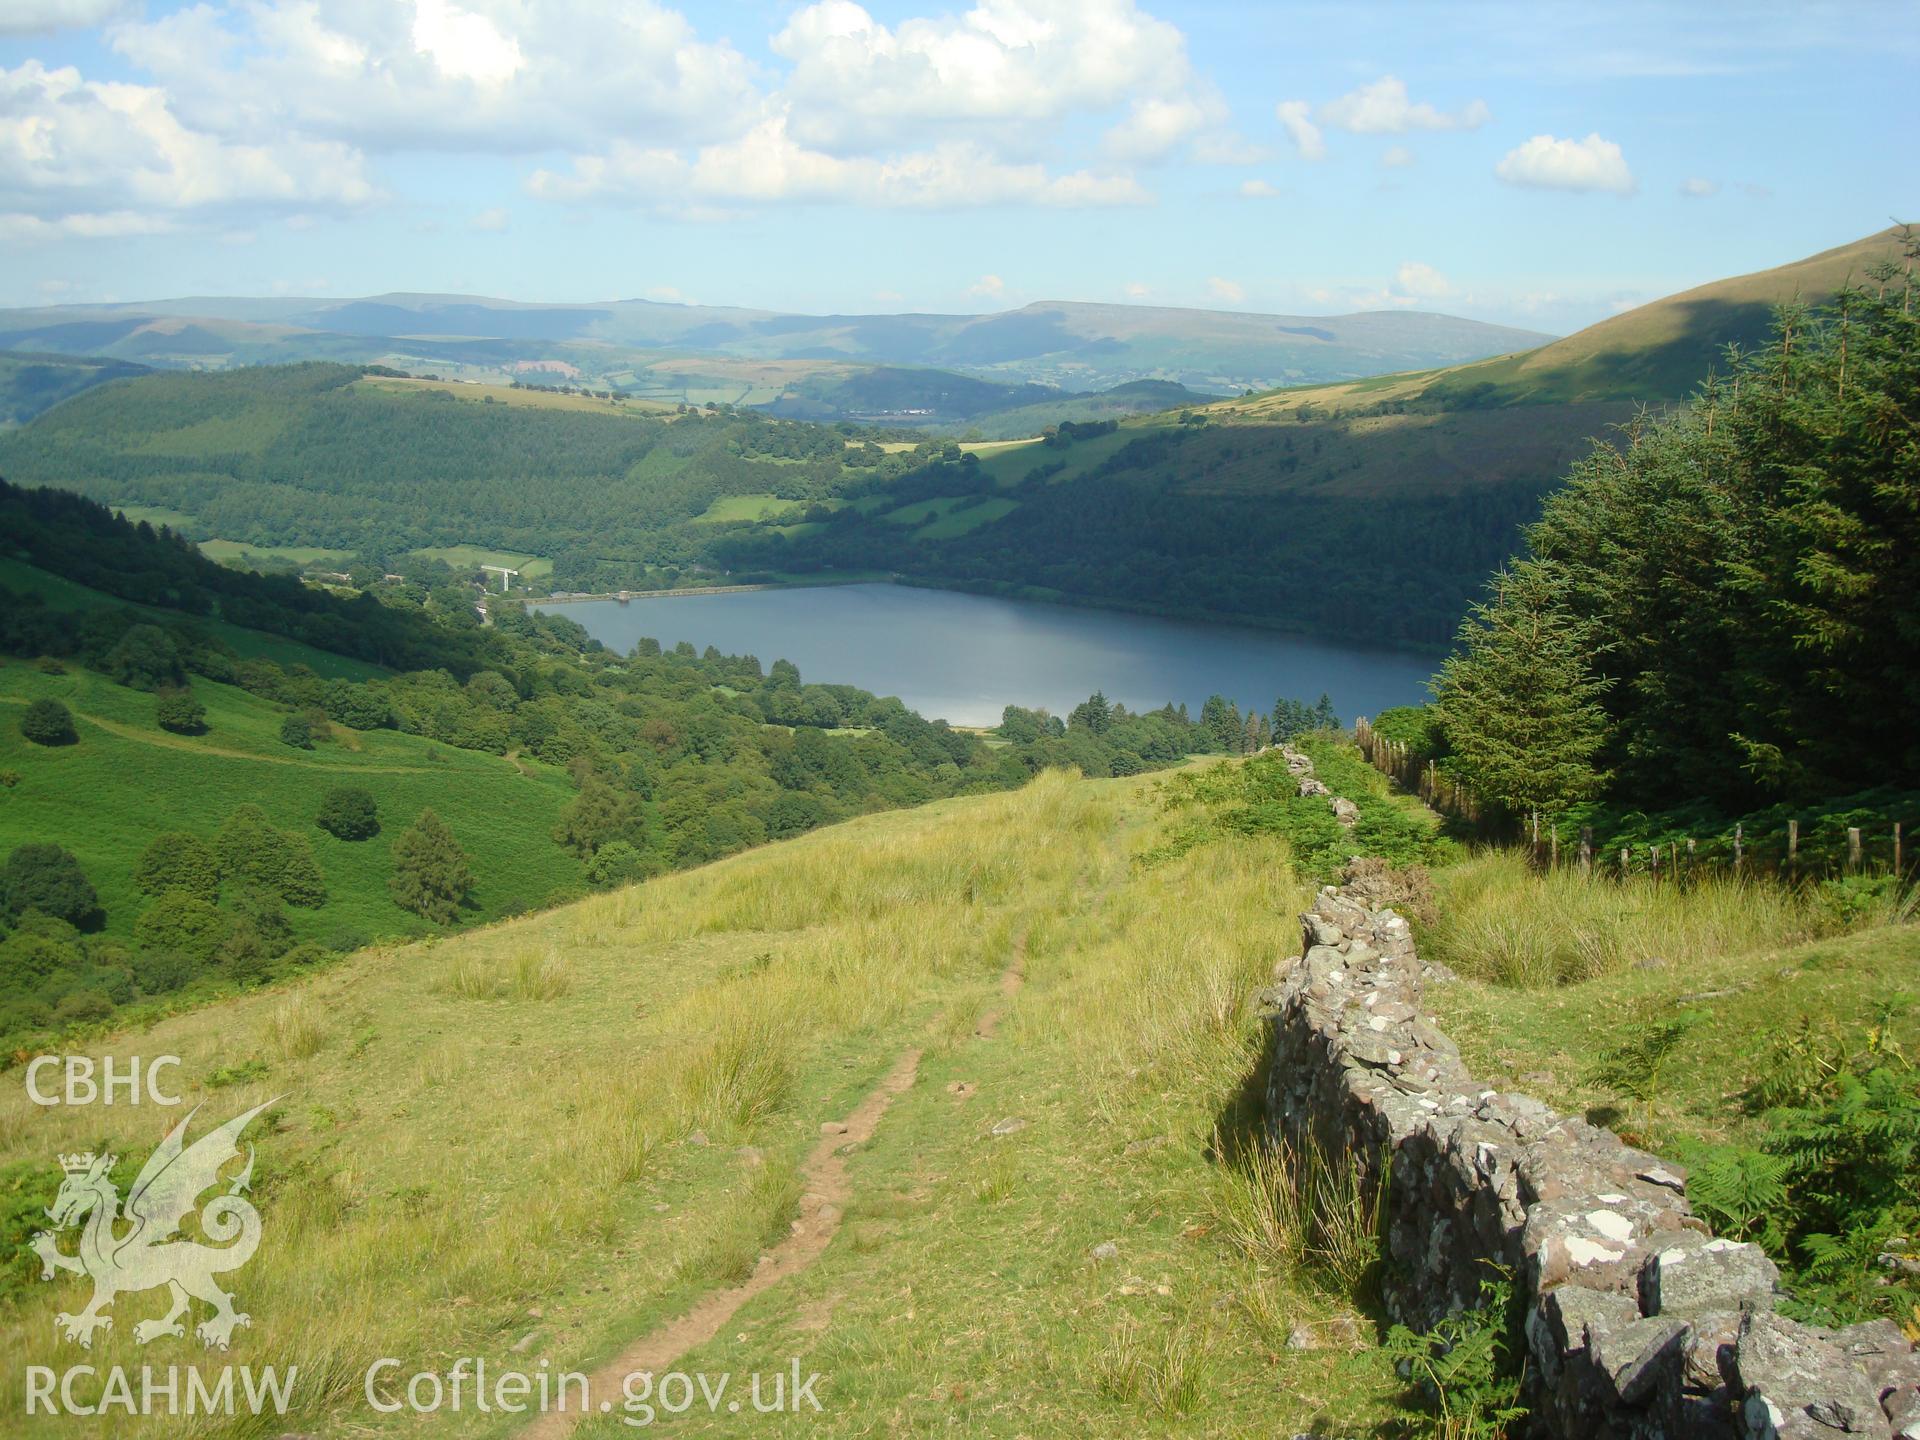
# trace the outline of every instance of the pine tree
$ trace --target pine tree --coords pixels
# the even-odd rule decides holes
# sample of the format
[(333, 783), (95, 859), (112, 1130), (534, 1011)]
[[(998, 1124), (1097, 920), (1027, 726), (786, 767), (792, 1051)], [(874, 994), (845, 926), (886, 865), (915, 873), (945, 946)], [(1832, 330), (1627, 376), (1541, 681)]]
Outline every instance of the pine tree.
[(1435, 690), (1438, 719), (1452, 752), (1448, 765), (1464, 784), (1514, 810), (1538, 815), (1597, 792), (1606, 777), (1594, 762), (1607, 738), (1607, 718), (1599, 700), (1608, 686), (1589, 669), (1587, 631), (1557, 602), (1546, 573), (1536, 563), (1524, 562), (1494, 577), (1492, 599), (1476, 606), (1460, 631), (1460, 650), (1444, 664)]
[(389, 892), (397, 905), (442, 925), (454, 922), (474, 882), (466, 855), (446, 825), (430, 808), (393, 843), (393, 868)]

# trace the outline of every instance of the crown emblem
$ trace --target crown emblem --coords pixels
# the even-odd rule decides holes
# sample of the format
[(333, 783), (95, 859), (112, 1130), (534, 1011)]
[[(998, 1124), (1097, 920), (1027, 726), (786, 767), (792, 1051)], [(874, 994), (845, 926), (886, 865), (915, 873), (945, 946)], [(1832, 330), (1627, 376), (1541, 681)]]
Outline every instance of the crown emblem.
[(96, 1158), (92, 1151), (83, 1153), (61, 1154), (57, 1158), (63, 1170), (68, 1174), (84, 1174), (90, 1170)]

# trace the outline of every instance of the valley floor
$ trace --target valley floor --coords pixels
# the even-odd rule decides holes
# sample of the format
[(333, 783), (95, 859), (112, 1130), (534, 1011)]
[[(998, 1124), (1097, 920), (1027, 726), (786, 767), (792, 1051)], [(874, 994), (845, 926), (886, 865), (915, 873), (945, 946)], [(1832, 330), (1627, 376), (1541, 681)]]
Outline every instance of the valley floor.
[[(298, 1365), (294, 1408), (283, 1418), (24, 1419), (20, 1365), (0, 1379), (0, 1429), (96, 1435), (518, 1435), (523, 1421), (474, 1409), (381, 1413), (368, 1403), (365, 1375), (383, 1357), (382, 1403), (404, 1393), (392, 1379), (481, 1357), (491, 1374), (657, 1367), (733, 1378), (731, 1396), (653, 1421), (673, 1433), (1086, 1435), (1362, 1432), (1381, 1416), (1398, 1382), (1338, 1293), (1301, 1275), (1256, 1270), (1219, 1233), (1227, 1175), (1210, 1157), (1217, 1128), (1243, 1122), (1239, 1091), (1258, 1061), (1251, 997), (1295, 944), (1304, 899), (1277, 836), (1223, 836), (1175, 855), (1153, 777), (1089, 783), (1049, 774), (1022, 791), (870, 817), (706, 867), (446, 941), (367, 951), (299, 986), (253, 993), (113, 1040), (114, 1056), (177, 1054), (188, 1105), (205, 1102), (193, 1134), (267, 1100), (253, 1181), (266, 1232), (257, 1258), (227, 1279), (252, 1321), (225, 1356), (180, 1339), (137, 1345), (133, 1325), (165, 1308), (159, 1292), (122, 1295), (90, 1354), (57, 1337), (53, 1316), (85, 1300), (77, 1277), (42, 1285), (32, 1256), (4, 1272), (0, 1343), (26, 1365)], [(61, 1151), (113, 1148), (121, 1190), (177, 1111), (35, 1109), (14, 1084), (0, 1094), (0, 1164), (16, 1229), (51, 1196)], [(798, 1367), (822, 1408), (783, 1418), (753, 1414), (746, 1386)], [(626, 1433), (639, 1411), (590, 1419), (582, 1439)]]

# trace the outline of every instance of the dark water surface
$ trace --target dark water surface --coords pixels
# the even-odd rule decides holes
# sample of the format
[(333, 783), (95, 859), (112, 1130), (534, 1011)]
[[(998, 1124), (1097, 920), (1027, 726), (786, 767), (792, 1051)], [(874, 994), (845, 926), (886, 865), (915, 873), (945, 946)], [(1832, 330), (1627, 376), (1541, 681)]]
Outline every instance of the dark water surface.
[(1281, 695), (1311, 701), (1326, 692), (1343, 720), (1426, 699), (1424, 684), (1438, 662), (1427, 656), (1289, 636), (1250, 627), (1176, 620), (886, 584), (861, 584), (666, 598), (581, 602), (539, 607), (577, 621), (604, 644), (625, 654), (642, 637), (758, 656), (764, 666), (785, 658), (799, 667), (804, 681), (849, 684), (900, 699), (923, 715), (965, 725), (996, 725), (1006, 703), (1045, 708), (1062, 716), (1096, 689), (1134, 709), (1185, 702), (1194, 713), (1213, 692), (1264, 711)]

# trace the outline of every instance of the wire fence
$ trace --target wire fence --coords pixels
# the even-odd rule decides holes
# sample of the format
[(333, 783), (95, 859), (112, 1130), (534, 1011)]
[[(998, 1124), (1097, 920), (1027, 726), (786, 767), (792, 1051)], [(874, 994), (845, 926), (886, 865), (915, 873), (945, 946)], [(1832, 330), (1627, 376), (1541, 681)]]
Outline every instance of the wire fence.
[[(1754, 826), (1742, 821), (1699, 835), (1673, 832), (1596, 840), (1594, 827), (1554, 821), (1521, 822), (1518, 838), (1541, 869), (1577, 868), (1583, 874), (1624, 878), (1634, 874), (1678, 882), (1710, 870), (1774, 876), (1790, 883), (1842, 874), (1891, 874), (1906, 880), (1913, 878), (1912, 819), (1854, 809)], [(1355, 743), (1369, 763), (1440, 812), (1483, 830), (1489, 829), (1497, 815), (1471, 792), (1405, 743), (1381, 735), (1364, 716), (1355, 722)]]

